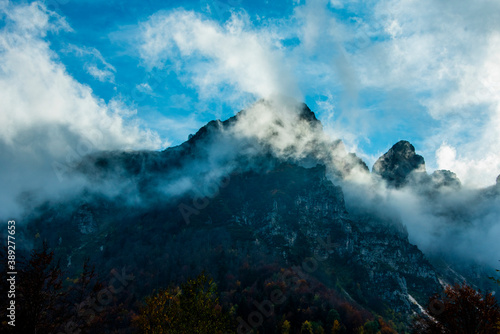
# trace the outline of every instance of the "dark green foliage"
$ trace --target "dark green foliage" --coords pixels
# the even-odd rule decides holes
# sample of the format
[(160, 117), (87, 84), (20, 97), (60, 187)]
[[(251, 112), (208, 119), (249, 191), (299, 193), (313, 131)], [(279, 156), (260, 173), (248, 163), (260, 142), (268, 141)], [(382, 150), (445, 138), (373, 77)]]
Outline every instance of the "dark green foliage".
[[(16, 294), (15, 299), (16, 311), (15, 328), (2, 319), (1, 328), (3, 333), (35, 333), (39, 334), (50, 333), (100, 333), (109, 329), (110, 322), (116, 330), (121, 325), (117, 320), (118, 311), (113, 300), (108, 300), (105, 308), (99, 304), (100, 297), (99, 293), (105, 289), (104, 284), (100, 282), (94, 269), (86, 260), (80, 273), (75, 279), (65, 278), (65, 273), (54, 257), (54, 252), (48, 248), (47, 244), (43, 243), (41, 248), (32, 250), (28, 258), (18, 257), (16, 281)], [(5, 276), (6, 271), (2, 271), (2, 295), (6, 295)], [(2, 299), (1, 307), (6, 310), (8, 299)], [(126, 320), (122, 327), (128, 326)]]
[(18, 275), (16, 283), (18, 284), (16, 302), (17, 306), (16, 319), (16, 324), (17, 330), (26, 333), (53, 333), (66, 318), (63, 306), (58, 302), (66, 297), (63, 288), (60, 267), (58, 263), (53, 263), (54, 254), (48, 250), (47, 244), (44, 244), (42, 249), (32, 251), (29, 261), (19, 263)]

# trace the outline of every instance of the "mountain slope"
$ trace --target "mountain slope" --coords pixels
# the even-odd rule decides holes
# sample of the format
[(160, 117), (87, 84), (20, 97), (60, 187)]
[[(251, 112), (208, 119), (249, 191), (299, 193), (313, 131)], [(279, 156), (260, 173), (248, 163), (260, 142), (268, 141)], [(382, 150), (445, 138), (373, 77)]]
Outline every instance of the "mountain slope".
[[(257, 282), (259, 269), (271, 265), (275, 268), (292, 268), (336, 291), (346, 299), (380, 314), (400, 313), (406, 321), (428, 301), (428, 297), (442, 288), (438, 279), (454, 280), (443, 264), (434, 259), (433, 266), (419, 248), (410, 242), (407, 230), (398, 216), (384, 211), (385, 205), (374, 195), (374, 202), (368, 205), (358, 197), (349, 196), (349, 204), (345, 199), (345, 191), (354, 180), (371, 178), (366, 164), (353, 154), (348, 154), (340, 141), (329, 140), (323, 133), (321, 124), (305, 104), (278, 105), (272, 101), (260, 101), (253, 107), (225, 121), (211, 121), (184, 143), (161, 152), (103, 152), (86, 157), (76, 171), (88, 180), (87, 189), (57, 203), (47, 203), (30, 214), (26, 238), (41, 234), (35, 242), (46, 240), (63, 256), (70, 271), (89, 256), (102, 272), (121, 266), (128, 266), (144, 284), (136, 288), (140, 297), (170, 282), (178, 282), (205, 269), (215, 277), (224, 289), (229, 289), (236, 277), (250, 287)], [(425, 171), (424, 160), (409, 142), (401, 141), (375, 163), (373, 171), (394, 188), (420, 186), (418, 196), (438, 198), (450, 189), (459, 189), (460, 183), (451, 171), (439, 171), (429, 176)], [(376, 179), (361, 191), (373, 191), (380, 186)], [(248, 267), (255, 268), (253, 275), (242, 275)], [(266, 278), (274, 276), (268, 269)]]

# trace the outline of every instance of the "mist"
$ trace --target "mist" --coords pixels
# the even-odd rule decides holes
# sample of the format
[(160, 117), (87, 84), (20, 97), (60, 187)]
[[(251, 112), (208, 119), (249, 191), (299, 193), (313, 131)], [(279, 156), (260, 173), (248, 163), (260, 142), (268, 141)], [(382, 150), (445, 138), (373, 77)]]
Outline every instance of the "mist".
[(367, 182), (359, 183), (348, 181), (342, 182), (348, 211), (355, 215), (374, 215), (393, 222), (403, 224), (407, 229), (410, 242), (416, 245), (428, 256), (432, 258), (441, 258), (453, 263), (464, 266), (477, 264), (491, 268), (498, 268), (500, 249), (498, 241), (500, 230), (500, 184), (480, 189), (473, 187), (461, 186), (457, 188), (431, 182), (412, 182), (400, 188), (394, 188), (378, 177), (372, 175)]

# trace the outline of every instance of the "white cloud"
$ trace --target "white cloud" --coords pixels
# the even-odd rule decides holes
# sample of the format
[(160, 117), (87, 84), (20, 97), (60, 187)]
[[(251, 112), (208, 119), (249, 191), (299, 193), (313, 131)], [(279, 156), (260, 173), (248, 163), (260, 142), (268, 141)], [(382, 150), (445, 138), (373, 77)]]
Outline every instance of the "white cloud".
[(26, 5), (17, 5), (3, 2), (2, 14), (5, 24), (0, 31), (0, 102), (0, 158), (2, 166), (1, 178), (3, 186), (0, 195), (5, 214), (11, 214), (10, 209), (15, 210), (17, 196), (23, 191), (30, 189), (37, 189), (48, 193), (52, 189), (69, 187), (70, 182), (61, 185), (53, 168), (55, 162), (70, 170), (84, 154), (97, 150), (126, 149), (158, 149), (161, 143), (157, 134), (142, 129), (137, 120), (124, 118), (124, 113), (131, 112), (117, 101), (113, 100), (108, 104), (94, 95), (89, 87), (81, 84), (69, 75), (44, 38), (50, 32), (69, 29), (64, 19), (37, 2)]
[(464, 184), (473, 185), (486, 185), (488, 186), (494, 184), (496, 180), (496, 176), (500, 174), (500, 170), (498, 162), (498, 155), (493, 152), (484, 152), (488, 150), (478, 150), (485, 155), (473, 158), (466, 156), (461, 156), (457, 154), (457, 149), (445, 143), (436, 151), (436, 157), (439, 169), (446, 169), (451, 170), (456, 173)]
[[(0, 42), (2, 70), (0, 80), (2, 107), (0, 126), (0, 138), (8, 143), (14, 142), (21, 133), (35, 127), (55, 124), (66, 127), (73, 134), (84, 137), (92, 130), (96, 129), (103, 133), (103, 141), (96, 144), (99, 149), (130, 148), (157, 148), (158, 139), (154, 135), (145, 131), (134, 125), (129, 125), (107, 106), (105, 102), (95, 97), (89, 87), (81, 84), (68, 75), (63, 65), (58, 62), (56, 56), (50, 49), (48, 43), (41, 38), (48, 31), (61, 26), (57, 14), (46, 11), (40, 4), (34, 3), (29, 6), (12, 7), (4, 13), (7, 15), (7, 25), (2, 29)], [(32, 16), (37, 17), (38, 24), (29, 26), (27, 31), (25, 21), (32, 21)], [(49, 19), (56, 19), (55, 24), (49, 23)]]
[(147, 83), (142, 83), (138, 85), (136, 85), (136, 89), (141, 92), (144, 93), (150, 94), (154, 91), (153, 90), (150, 85), (146, 82)]
[(113, 71), (100, 69), (95, 65), (86, 64), (85, 68), (86, 68), (87, 72), (96, 79), (102, 82), (114, 82), (114, 75)]
[(74, 45), (69, 45), (66, 52), (70, 52), (75, 54), (79, 57), (85, 60), (84, 67), (88, 73), (96, 79), (102, 82), (109, 82), (114, 83), (115, 78), (113, 74), (117, 71), (113, 66), (106, 61), (102, 55), (99, 50), (91, 47), (81, 47)]
[(443, 159), (443, 153), (446, 147), (435, 147), (439, 168), (454, 170), (466, 184), (474, 186), (486, 186), (494, 183), (495, 178), (500, 172), (500, 153), (496, 148), (500, 142), (500, 96), (498, 92), (500, 77), (500, 67), (496, 61), (500, 52), (500, 23), (498, 16), (500, 5), (497, 1), (482, 1), (475, 3), (464, 1), (456, 1), (452, 3), (445, 1), (386, 1), (377, 8), (381, 12), (390, 12), (399, 23), (397, 35), (390, 40), (380, 44), (385, 49), (388, 62), (396, 65), (381, 76), (389, 81), (381, 80), (373, 75), (370, 77), (372, 85), (403, 85), (414, 91), (427, 93), (429, 97), (423, 97), (422, 102), (428, 109), (429, 114), (440, 123), (439, 133), (432, 138), (437, 144), (436, 137), (447, 142), (458, 151), (454, 159)]
[(280, 50), (274, 46), (276, 36), (252, 28), (248, 16), (244, 13), (233, 13), (229, 21), (222, 26), (195, 13), (181, 10), (166, 12), (159, 12), (141, 25), (142, 43), (140, 50), (141, 56), (150, 67), (159, 67), (171, 63), (183, 81), (196, 86), (202, 98), (211, 98), (216, 97), (220, 99), (237, 100), (248, 94), (258, 97), (269, 97), (275, 95), (290, 95), (296, 97), (301, 97), (294, 78), (289, 72)]
[[(375, 2), (348, 2), (342, 3), (351, 16), (343, 17), (328, 9), (326, 1), (314, 0), (296, 8), (295, 14), (301, 45), (294, 49), (294, 55), (301, 60), (295, 61), (302, 66), (298, 79), (306, 96), (319, 92), (328, 97), (329, 90), (338, 92), (336, 120), (344, 127), (339, 134), (345, 136), (350, 146), (355, 148), (359, 141), (367, 141), (371, 137), (384, 136), (386, 127), (392, 130), (402, 126), (423, 137), (423, 153), (432, 167), (439, 167), (434, 157), (442, 142), (446, 141), (458, 151), (456, 164), (439, 163), (440, 168), (452, 169), (456, 166), (462, 166), (456, 173), (468, 184), (476, 187), (490, 185), (500, 172), (500, 153), (496, 148), (500, 142), (500, 67), (497, 60), (500, 50), (500, 2), (487, 0), (477, 2), (463, 1), (433, 1), (383, 0)], [(366, 93), (392, 97), (384, 103), (368, 107), (359, 100)], [(429, 119), (432, 124), (415, 124), (419, 119)], [(396, 107), (399, 112), (391, 114), (388, 108)]]
[[(268, 97), (274, 94), (300, 96), (299, 89), (306, 97), (317, 96), (318, 113), (329, 126), (331, 136), (343, 138), (350, 149), (359, 149), (358, 154), (367, 157), (360, 149), (360, 143), (367, 143), (390, 132), (399, 137), (393, 141), (421, 137), (417, 147), (426, 158), (429, 170), (436, 168), (454, 169), (465, 184), (475, 187), (490, 185), (500, 172), (500, 153), (495, 149), (500, 141), (500, 67), (497, 61), (500, 50), (500, 2), (487, 0), (474, 3), (467, 1), (431, 1), (385, 0), (374, 2), (311, 0), (297, 5), (291, 17), (266, 21), (256, 28), (245, 13), (235, 14), (223, 25), (194, 13), (182, 10), (157, 13), (141, 25), (141, 56), (150, 67), (170, 66), (185, 84), (196, 86), (201, 97), (233, 102), (244, 100), (248, 93), (255, 97)], [(437, 152), (444, 141), (457, 150), (456, 162), (437, 160)], [(372, 105), (363, 104), (368, 94), (383, 96)], [(282, 41), (297, 38), (299, 43), (288, 46)], [(341, 8), (349, 14), (338, 14), (337, 9)]]

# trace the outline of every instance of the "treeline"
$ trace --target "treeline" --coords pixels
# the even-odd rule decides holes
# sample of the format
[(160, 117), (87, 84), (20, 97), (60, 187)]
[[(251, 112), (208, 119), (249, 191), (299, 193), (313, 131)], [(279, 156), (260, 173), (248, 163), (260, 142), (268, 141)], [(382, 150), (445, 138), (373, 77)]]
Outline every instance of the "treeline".
[[(304, 275), (298, 268), (281, 268), (271, 265), (263, 265), (257, 268), (244, 264), (237, 275), (225, 275), (223, 284), (217, 286), (213, 278), (204, 272), (181, 283), (163, 287), (144, 297), (139, 296), (136, 288), (144, 284), (144, 275), (136, 276), (126, 268), (111, 271), (107, 277), (101, 278), (87, 260), (76, 277), (68, 277), (45, 243), (17, 264), (15, 327), (8, 324), (9, 318), (3, 316), (0, 329), (2, 333), (216, 333), (305, 333), (309, 334), (336, 333), (382, 334), (405, 332), (405, 325), (373, 314), (337, 292), (325, 286), (313, 277)], [(500, 310), (494, 297), (490, 294), (484, 294), (464, 284), (446, 288), (443, 295), (432, 296), (425, 313), (414, 318), (410, 330), (415, 333), (500, 333)], [(1, 296), (6, 295), (9, 288), (5, 270), (2, 270)], [(2, 311), (9, 307), (7, 298), (1, 298)]]
[[(114, 271), (110, 275), (115, 277), (106, 282), (99, 279), (94, 267), (85, 261), (78, 275), (72, 278), (68, 277), (58, 261), (54, 258), (54, 252), (44, 243), (40, 249), (35, 249), (27, 256), (17, 256), (16, 263), (15, 287), (11, 288), (6, 268), (2, 268), (0, 287), (2, 316), (0, 328), (1, 333), (73, 334), (84, 333), (131, 333), (135, 332), (130, 328), (130, 320), (134, 314), (131, 307), (136, 300), (132, 289), (126, 289), (127, 285), (133, 287), (130, 276)], [(5, 310), (9, 309), (12, 299), (15, 303), (14, 317), (14, 327), (11, 318), (6, 317)], [(16, 290), (14, 298), (3, 298), (12, 289)], [(6, 263), (2, 257), (2, 264)]]

